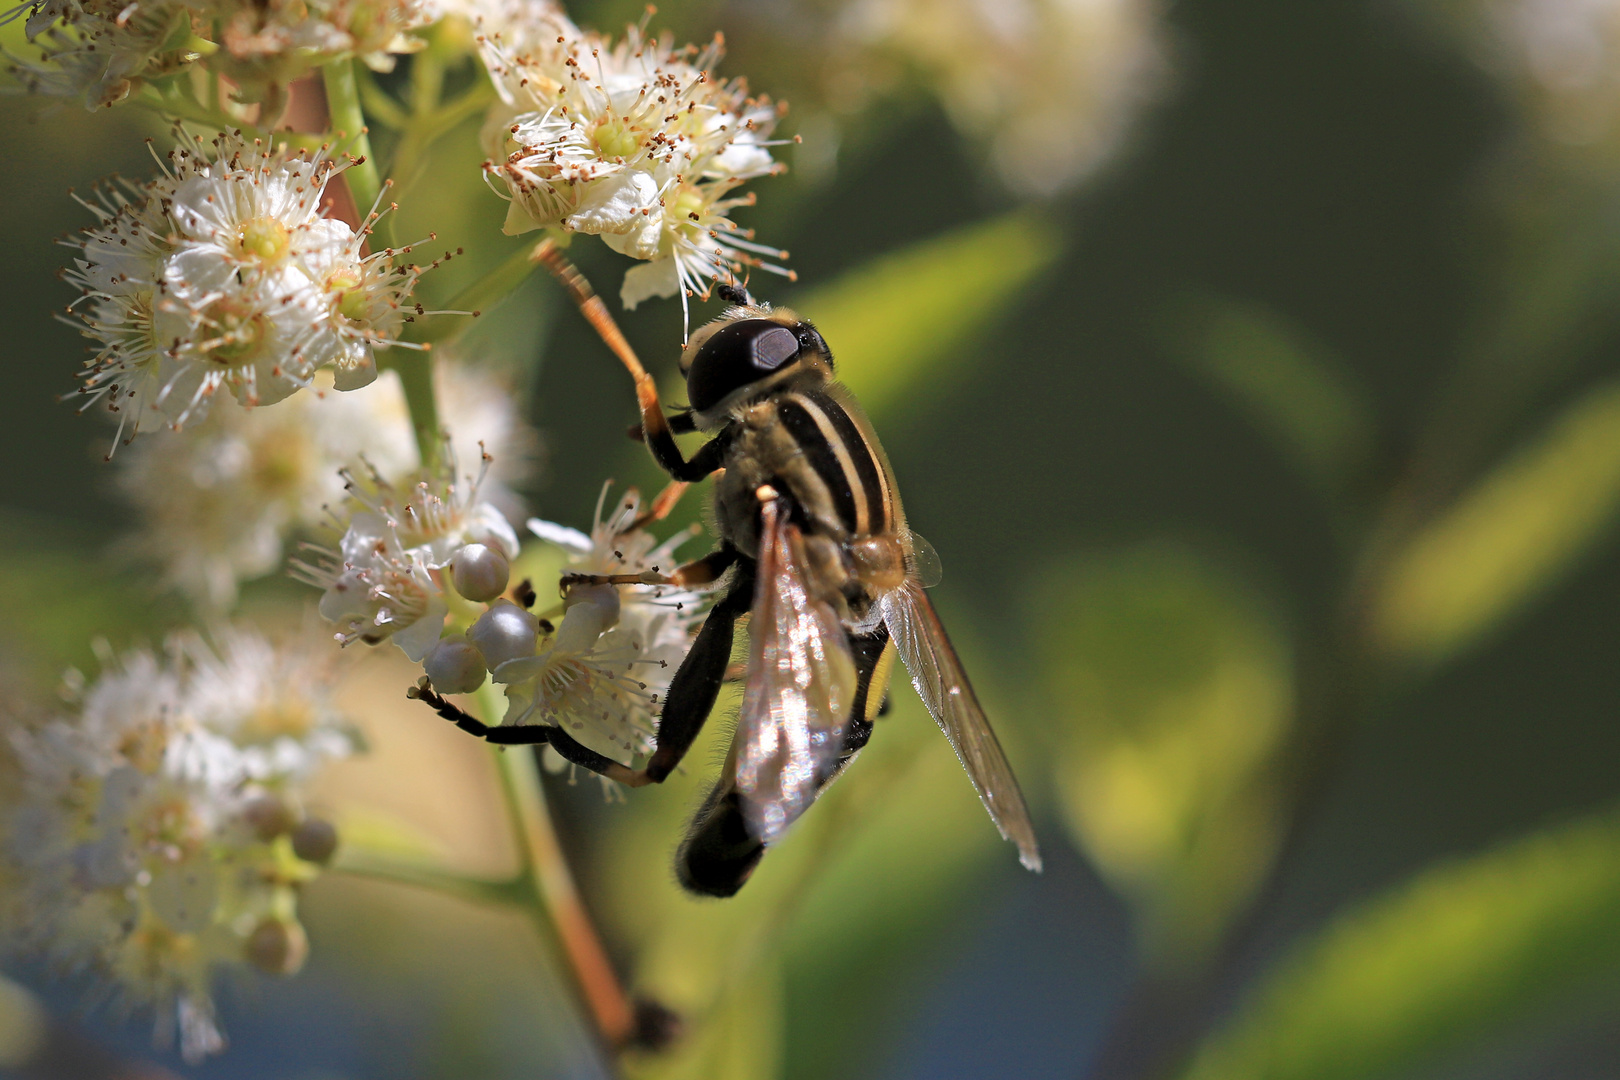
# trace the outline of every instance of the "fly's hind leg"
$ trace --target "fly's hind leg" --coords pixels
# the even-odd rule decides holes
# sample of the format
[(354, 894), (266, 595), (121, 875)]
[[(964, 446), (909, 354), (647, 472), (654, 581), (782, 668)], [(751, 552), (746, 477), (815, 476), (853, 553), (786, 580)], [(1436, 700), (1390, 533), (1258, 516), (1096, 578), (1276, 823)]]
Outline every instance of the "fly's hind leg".
[(441, 717), (453, 723), (462, 730), (496, 745), (542, 745), (551, 741), (551, 734), (555, 729), (543, 725), (495, 726), (486, 724), (451, 702), (433, 688), (428, 678), (424, 676), (405, 693), (409, 699), (421, 701), (430, 706)]
[(591, 771), (634, 787), (644, 785), (649, 782), (646, 776), (583, 746), (558, 727), (547, 725), (528, 725), (504, 726), (486, 724), (451, 702), (433, 688), (425, 676), (407, 691), (407, 697), (421, 701), (433, 708), (436, 713), (465, 731), (494, 745), (503, 746), (534, 746), (551, 745), (565, 760)]

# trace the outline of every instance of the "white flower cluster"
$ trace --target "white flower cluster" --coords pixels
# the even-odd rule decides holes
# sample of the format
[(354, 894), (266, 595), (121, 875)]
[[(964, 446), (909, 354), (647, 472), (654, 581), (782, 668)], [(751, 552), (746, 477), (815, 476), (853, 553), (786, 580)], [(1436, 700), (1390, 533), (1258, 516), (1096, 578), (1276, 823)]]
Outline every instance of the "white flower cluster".
[(554, 9), (544, 7), (522, 22), (494, 15), (479, 40), (483, 58), (500, 95), (485, 124), (486, 173), (501, 183), (511, 203), (504, 230), (513, 235), (542, 227), (598, 235), (613, 249), (644, 263), (626, 272), (620, 296), (626, 308), (652, 296), (664, 297), (707, 292), (711, 281), (732, 279), (753, 266), (792, 276), (790, 272), (761, 258), (784, 258), (786, 253), (758, 244), (729, 218), (732, 210), (753, 200), (734, 192), (748, 180), (777, 173), (784, 167), (772, 160), (770, 136), (782, 111), (766, 98), (750, 98), (742, 80), (719, 80), (711, 73), (722, 52), (719, 40), (702, 50), (674, 48), (671, 37), (649, 38), (643, 27), (631, 26), (619, 42), (580, 30)]
[(32, 93), (83, 99), (90, 108), (115, 105), (148, 83), (199, 63), (228, 77), (239, 101), (280, 101), (284, 86), (322, 63), (354, 55), (379, 71), (392, 68), (393, 54), (416, 51), (422, 44), (408, 32), (427, 24), (432, 17), (427, 0), (135, 0), (32, 0), (11, 9), (5, 20), (27, 14), (26, 37), (39, 54), (37, 61), (7, 54), (8, 70)]
[(1557, 143), (1567, 146), (1613, 145), (1620, 122), (1620, 4), (1612, 0), (1477, 0), (1470, 4), (1444, 6), (1445, 13), (1463, 18), (1487, 64), (1519, 90), (1533, 120)]
[(1161, 84), (1165, 66), (1158, 0), (1004, 0), (990, 4), (969, 0), (849, 0), (840, 18), (852, 67), (872, 66), (873, 54), (890, 55), (917, 69), (936, 90), (956, 127), (989, 141), (992, 166), (1013, 190), (1043, 196), (1065, 189), (1087, 175), (1116, 148), (1134, 114)]
[(411, 310), (407, 301), (423, 268), (395, 266), (396, 249), (363, 254), (370, 221), (358, 232), (342, 221), (320, 216), (325, 185), (342, 167), (326, 154), (275, 149), (231, 135), (220, 135), (208, 146), (183, 134), (161, 177), (144, 186), (109, 184), (89, 207), (100, 220), (71, 244), (82, 253), (64, 276), (84, 291), (75, 307), (97, 349), (84, 374), (81, 393), (118, 414), (131, 437), (156, 418), (176, 427), (204, 412), (212, 396), (225, 387), (244, 405), (271, 404), (310, 384), (316, 369), (331, 366), (339, 391), (365, 385), (376, 377), (374, 349), (393, 345)]
[[(238, 583), (280, 569), (289, 537), (314, 532), (330, 523), (325, 509), (346, 497), (339, 469), (366, 461), (381, 475), (399, 483), (421, 467), (399, 376), (390, 370), (369, 387), (347, 394), (331, 393), (331, 374), (316, 372), (313, 393), (297, 395), (276, 409), (243, 409), (230, 400), (217, 402), (202, 422), (141, 440), (119, 456), (118, 487), (138, 513), (139, 529), (129, 545), (134, 554), (164, 567), (165, 584), (183, 591), (205, 609), (227, 610), (236, 600)], [(456, 452), (464, 458), (477, 454), (480, 443), (491, 448), (499, 468), (492, 472), (485, 492), (500, 506), (515, 509), (519, 502), (509, 488), (521, 480), (532, 440), (506, 387), (478, 369), (441, 360), (436, 366), (437, 397)]]
[(185, 6), (166, 0), (142, 0), (134, 5), (121, 0), (46, 0), (42, 3), (15, 6), (0, 22), (27, 15), (26, 37), (39, 56), (33, 61), (2, 51), (6, 70), (29, 92), (48, 96), (82, 98), (90, 108), (109, 106), (126, 98), (146, 81), (175, 73), (198, 59), (192, 32), (194, 15)]
[[(507, 686), (506, 724), (543, 723), (564, 728), (576, 741), (627, 767), (636, 755), (650, 751), (659, 705), (690, 643), (707, 602), (706, 595), (662, 585), (574, 586), (565, 598), (562, 621), (533, 654), (495, 667), (491, 677)], [(666, 573), (677, 566), (676, 551), (693, 533), (685, 530), (661, 544), (645, 529), (639, 494), (632, 488), (604, 518), (608, 486), (604, 486), (590, 535), (534, 518), (527, 523), (532, 533), (568, 552), (570, 572), (594, 574)]]
[(253, 632), (226, 629), (210, 644), (195, 636), (177, 637), (162, 658), (143, 651), (107, 659), (107, 670), (77, 697), (76, 715), (12, 730), (11, 743), (21, 777), (19, 804), (7, 820), (4, 857), (15, 890), (5, 922), (17, 945), (103, 977), (112, 996), (157, 1010), (159, 1039), (166, 1042), (178, 1027), (183, 1054), (192, 1062), (223, 1047), (210, 991), (219, 967), (244, 961), (279, 975), (297, 971), (309, 948), (296, 914), (296, 890), (333, 854), (337, 836), (328, 823), (306, 815), (300, 789), (321, 764), (357, 750), (358, 738), (332, 706), (330, 669), (299, 648), (277, 648)]
[[(426, 674), (440, 693), (470, 694), (490, 679), (504, 686), (508, 704), (504, 724), (560, 726), (582, 744), (625, 765), (650, 748), (660, 701), (687, 649), (706, 602), (703, 594), (655, 585), (571, 586), (558, 610), (541, 617), (530, 611), (535, 595), (509, 595), (512, 562), (519, 556), (517, 539), (504, 517), (482, 498), (480, 479), (452, 484), (453, 468), (435, 479), (420, 482), (406, 497), (378, 480), (352, 484), (352, 514), (338, 551), (319, 566), (301, 565), (301, 577), (324, 589), (320, 613), (340, 626), (339, 640), (378, 643), (390, 637)], [(632, 490), (605, 516), (600, 501), (592, 534), (534, 519), (528, 527), (542, 539), (565, 550), (573, 573), (631, 574), (672, 570), (688, 530), (661, 544), (648, 531), (639, 496)], [(465, 631), (446, 634), (446, 619), (453, 614)]]
[(344, 531), (337, 552), (326, 552), (320, 564), (298, 563), (298, 576), (324, 590), (319, 609), (322, 616), (340, 626), (339, 640), (345, 644), (358, 640), (374, 645), (390, 637), (414, 661), (419, 662), (440, 638), (449, 609), (446, 588), (451, 563), (469, 545), (499, 558), (503, 566), (518, 555), (517, 537), (505, 516), (489, 501), (484, 487), (491, 459), (484, 453), (478, 476), (458, 476), (455, 453), (447, 443), (441, 450), (441, 466), (402, 484), (389, 483), (374, 467), (359, 475), (347, 469), (341, 472), (349, 495)]
[(223, 0), (217, 7), (226, 57), (223, 67), (229, 73), (252, 83), (283, 85), (318, 64), (344, 56), (355, 56), (376, 71), (392, 71), (395, 55), (418, 51), (424, 43), (409, 33), (431, 22), (434, 15), (428, 0)]

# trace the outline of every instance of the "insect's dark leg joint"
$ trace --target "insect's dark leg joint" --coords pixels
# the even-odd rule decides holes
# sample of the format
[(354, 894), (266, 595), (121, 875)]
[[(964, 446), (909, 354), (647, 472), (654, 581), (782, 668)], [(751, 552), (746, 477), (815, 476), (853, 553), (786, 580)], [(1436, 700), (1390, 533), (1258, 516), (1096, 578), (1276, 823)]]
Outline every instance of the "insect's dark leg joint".
[[(671, 433), (677, 435), (692, 433), (697, 430), (696, 423), (692, 413), (684, 412), (666, 418), (668, 427)], [(639, 422), (627, 427), (626, 434), (631, 440), (640, 443), (646, 441), (643, 427)]]
[[(750, 569), (739, 574), (729, 589), (710, 611), (695, 641), (669, 685), (657, 732), (654, 752), (645, 769), (646, 776), (654, 782), (662, 782), (679, 763), (712, 710), (729, 665), (736, 619), (751, 606), (754, 587), (754, 576)], [(733, 550), (730, 556), (734, 562), (738, 556)]]
[(424, 676), (418, 683), (407, 690), (407, 697), (414, 700), (420, 700), (431, 707), (440, 717), (453, 723), (462, 730), (480, 738), (490, 738), (495, 729), (483, 723), (448, 700), (432, 688), (428, 679)]
[(660, 431), (649, 433), (647, 443), (657, 463), (676, 480), (691, 482), (701, 481), (720, 468), (723, 463), (726, 444), (719, 437), (706, 443), (695, 452), (690, 460), (685, 459), (675, 442), (669, 427), (665, 426)]
[(575, 740), (560, 728), (548, 728), (550, 745), (568, 762), (633, 787), (643, 786), (650, 781), (648, 777), (586, 747)]
[(739, 558), (739, 552), (728, 543), (703, 557), (676, 569), (669, 576), (673, 584), (683, 587), (701, 586), (715, 583)]
[(485, 735), (486, 740), (494, 745), (529, 746), (543, 745), (554, 740), (556, 729), (544, 725), (490, 726)]

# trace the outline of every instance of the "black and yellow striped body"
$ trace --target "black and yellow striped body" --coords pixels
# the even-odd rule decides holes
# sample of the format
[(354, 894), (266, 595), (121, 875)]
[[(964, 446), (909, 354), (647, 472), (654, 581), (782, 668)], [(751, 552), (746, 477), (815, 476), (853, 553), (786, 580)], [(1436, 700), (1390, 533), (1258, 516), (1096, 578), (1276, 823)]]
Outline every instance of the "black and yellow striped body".
[(757, 550), (759, 502), (754, 492), (765, 483), (790, 497), (794, 522), (803, 532), (812, 588), (826, 601), (835, 605), (852, 631), (865, 624), (877, 595), (903, 581), (909, 536), (887, 459), (862, 411), (847, 393), (815, 372), (805, 372), (804, 377), (779, 387), (762, 399), (738, 405), (725, 434), (724, 473), (716, 487), (715, 502), (719, 531), (741, 552)]

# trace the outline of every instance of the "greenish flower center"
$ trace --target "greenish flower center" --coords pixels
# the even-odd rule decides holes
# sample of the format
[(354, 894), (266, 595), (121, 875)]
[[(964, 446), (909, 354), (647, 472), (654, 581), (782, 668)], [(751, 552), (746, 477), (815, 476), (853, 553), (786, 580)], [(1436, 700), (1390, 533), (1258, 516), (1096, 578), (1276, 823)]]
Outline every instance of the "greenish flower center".
[(632, 156), (640, 149), (640, 141), (635, 132), (622, 120), (616, 117), (611, 117), (598, 124), (592, 135), (593, 142), (606, 158), (627, 158)]
[(325, 281), (326, 292), (338, 294), (338, 311), (343, 317), (353, 321), (364, 320), (366, 313), (366, 296), (361, 287), (362, 277), (357, 267), (345, 267), (332, 272)]
[(673, 202), (670, 211), (676, 225), (696, 226), (704, 211), (704, 201), (700, 192), (690, 187), (683, 187)]
[(207, 352), (208, 358), (225, 366), (236, 366), (252, 359), (264, 344), (267, 335), (264, 315), (250, 310), (245, 310), (231, 301), (226, 300), (215, 303), (208, 313), (214, 324), (214, 342)]
[(270, 217), (257, 217), (244, 222), (239, 228), (238, 246), (242, 254), (268, 263), (278, 261), (285, 255), (290, 247), (290, 232), (284, 224)]

